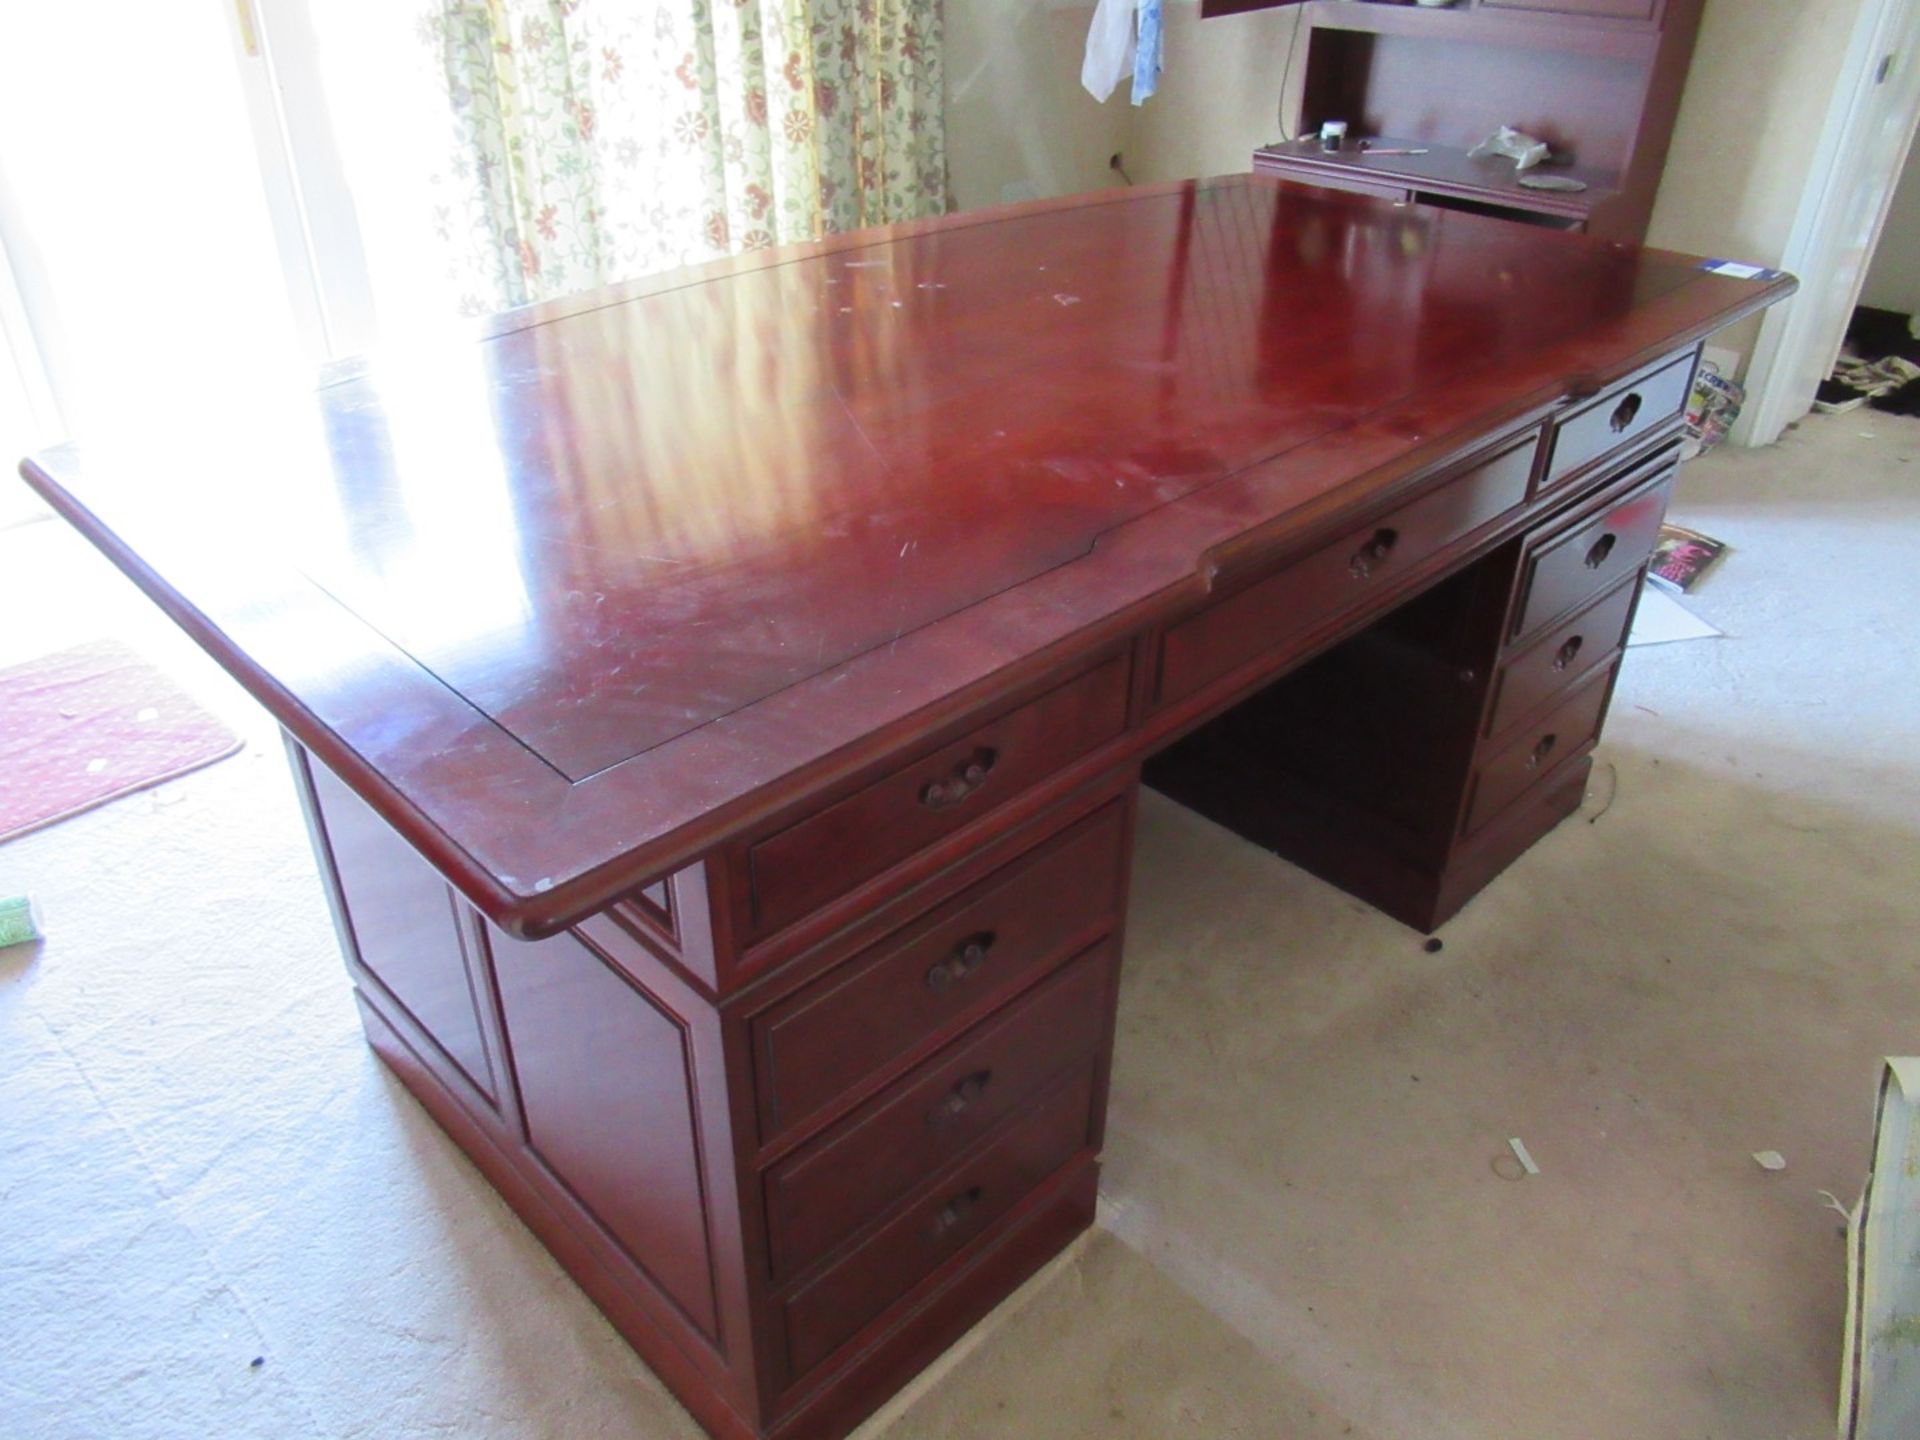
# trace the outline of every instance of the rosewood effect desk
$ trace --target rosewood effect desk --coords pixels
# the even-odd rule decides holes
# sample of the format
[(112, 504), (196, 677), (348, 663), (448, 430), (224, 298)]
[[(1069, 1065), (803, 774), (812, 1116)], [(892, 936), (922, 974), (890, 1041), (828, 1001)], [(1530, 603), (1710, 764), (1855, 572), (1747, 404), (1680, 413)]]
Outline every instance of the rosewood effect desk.
[(308, 436), (147, 458), (45, 454), (24, 475), (282, 721), (371, 1044), (715, 1436), (840, 1436), (1093, 1219), (1136, 788), (1146, 778), (1420, 928), (1439, 923), (1578, 802), (1667, 490), (1698, 341), (1792, 287), (1709, 275), (1688, 258), (1251, 177), (1046, 203), (845, 237), (606, 291), (499, 319), (478, 342), (400, 367), (348, 369), (322, 388)]

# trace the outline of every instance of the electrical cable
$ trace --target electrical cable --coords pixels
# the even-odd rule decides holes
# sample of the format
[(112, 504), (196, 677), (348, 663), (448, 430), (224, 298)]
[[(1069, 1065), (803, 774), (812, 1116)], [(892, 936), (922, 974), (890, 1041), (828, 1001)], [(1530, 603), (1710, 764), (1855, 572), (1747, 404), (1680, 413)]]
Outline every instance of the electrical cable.
[(1282, 84), (1280, 93), (1278, 113), (1276, 118), (1281, 138), (1279, 144), (1290, 144), (1296, 137), (1290, 134), (1286, 123), (1288, 82), (1306, 7), (1301, 5), (1295, 8), (1293, 22), (1281, 71)]

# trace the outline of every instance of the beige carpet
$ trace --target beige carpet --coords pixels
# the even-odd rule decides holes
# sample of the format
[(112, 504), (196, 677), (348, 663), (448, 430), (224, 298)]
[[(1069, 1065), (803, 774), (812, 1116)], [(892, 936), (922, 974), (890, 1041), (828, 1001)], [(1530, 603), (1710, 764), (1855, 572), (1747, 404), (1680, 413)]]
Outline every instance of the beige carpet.
[[(1589, 804), (1443, 931), (1444, 951), (1163, 801), (1144, 807), (1101, 1228), (988, 1321), (869, 1428), (881, 1437), (1366, 1437), (1370, 1440), (1790, 1440), (1832, 1433), (1843, 1290), (1841, 1242), (1818, 1189), (1853, 1198), (1865, 1169), (1878, 1057), (1920, 1047), (1920, 718), (1913, 667), (1920, 652), (1920, 422), (1858, 415), (1815, 418), (1772, 451), (1712, 456), (1686, 473), (1674, 515), (1734, 545), (1695, 602), (1728, 638), (1633, 652)], [(361, 1043), (270, 726), (117, 580), (47, 525), (0, 535), (0, 613), (45, 616), (34, 636), (0, 635), (0, 657), (117, 628), (249, 736), (250, 754), (0, 848), (0, 890), (39, 890), (51, 939), (0, 959), (0, 1431), (11, 1437), (675, 1437), (697, 1432)], [(1522, 1136), (1543, 1173), (1516, 1183), (1495, 1173), (1509, 1136)], [(1757, 1149), (1784, 1152), (1784, 1173), (1755, 1166)]]

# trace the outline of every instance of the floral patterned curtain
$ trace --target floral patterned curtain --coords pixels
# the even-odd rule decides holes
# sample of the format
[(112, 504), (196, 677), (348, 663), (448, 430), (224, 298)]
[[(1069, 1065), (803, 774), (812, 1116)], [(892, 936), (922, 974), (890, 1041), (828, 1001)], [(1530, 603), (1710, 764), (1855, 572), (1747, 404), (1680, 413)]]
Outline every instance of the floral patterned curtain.
[(463, 312), (483, 313), (743, 250), (944, 212), (947, 207), (941, 0), (430, 0), (416, 29), (443, 81), (454, 120), (455, 149), (435, 206)]

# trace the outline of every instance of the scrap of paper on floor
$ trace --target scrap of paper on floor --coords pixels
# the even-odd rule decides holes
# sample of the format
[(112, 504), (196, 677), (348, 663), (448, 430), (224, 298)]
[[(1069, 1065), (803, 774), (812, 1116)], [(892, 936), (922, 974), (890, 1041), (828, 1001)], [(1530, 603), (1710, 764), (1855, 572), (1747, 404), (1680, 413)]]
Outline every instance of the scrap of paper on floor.
[(1723, 636), (1723, 632), (1697, 617), (1680, 602), (1653, 585), (1644, 585), (1628, 641), (1630, 647)]

